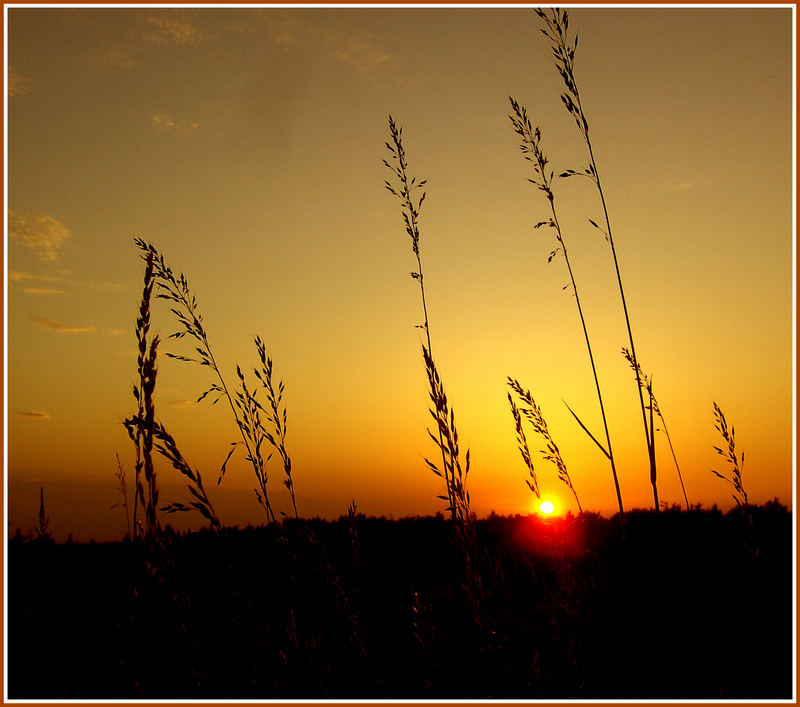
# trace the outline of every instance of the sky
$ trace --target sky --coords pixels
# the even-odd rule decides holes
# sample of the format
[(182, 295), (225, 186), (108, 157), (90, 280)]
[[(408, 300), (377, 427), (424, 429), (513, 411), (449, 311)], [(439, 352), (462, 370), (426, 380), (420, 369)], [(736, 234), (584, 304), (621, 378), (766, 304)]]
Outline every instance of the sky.
[[(507, 400), (506, 377), (518, 378), (541, 406), (584, 509), (613, 514), (617, 504), (608, 463), (566, 409), (566, 401), (599, 436), (601, 420), (583, 336), (563, 259), (546, 260), (555, 246), (552, 233), (531, 226), (550, 215), (509, 122), (509, 95), (525, 105), (555, 171), (587, 166), (586, 145), (560, 101), (561, 86), (537, 17), (529, 8), (42, 8), (7, 8), (7, 339), (7, 527), (28, 532), (36, 525), (41, 487), (55, 537), (119, 539), (126, 528), (115, 477), (118, 456), (131, 486), (135, 452), (121, 421), (136, 409), (131, 387), (137, 379), (135, 325), (144, 267), (132, 238), (153, 242), (173, 269), (186, 274), (224, 376), (233, 383), (237, 363), (253, 378), (256, 334), (262, 336), (286, 391), (289, 448), (300, 515), (338, 518), (353, 500), (361, 513), (398, 517), (442, 511), (441, 485), (423, 461), (434, 456), (423, 358), (419, 288), (409, 275), (416, 265), (398, 203), (385, 189), (389, 113), (400, 123), (411, 174), (427, 181), (420, 242), (434, 355), (471, 463), (468, 484), (475, 513), (528, 513), (535, 509)], [(580, 34), (575, 70), (609, 211), (639, 362), (652, 377), (691, 503), (732, 507), (731, 487), (710, 471), (731, 472), (715, 451), (714, 401), (735, 427), (736, 451), (745, 453), (743, 481), (751, 502), (793, 502), (793, 15), (788, 8), (572, 8), (569, 27)], [(593, 344), (626, 509), (653, 505), (635, 378), (619, 351), (628, 340), (610, 248), (588, 221), (603, 216), (597, 193), (587, 179), (556, 180), (556, 202)], [(219, 488), (214, 481), (236, 431), (229, 409), (194, 401), (212, 383), (207, 370), (160, 356), (155, 413), (202, 476), (224, 524), (263, 523), (251, 468), (237, 455)], [(578, 510), (553, 465), (534, 454), (540, 490), (563, 512)], [(661, 502), (684, 503), (665, 436), (656, 437)], [(187, 354), (187, 345), (167, 339), (178, 327), (161, 300), (152, 315), (164, 351)], [(179, 475), (163, 460), (157, 467), (162, 502), (187, 499)], [(286, 513), (292, 508), (274, 459), (269, 486), (273, 506)], [(201, 519), (170, 516), (162, 521), (196, 528)], [(528, 430), (532, 450), (543, 443)]]

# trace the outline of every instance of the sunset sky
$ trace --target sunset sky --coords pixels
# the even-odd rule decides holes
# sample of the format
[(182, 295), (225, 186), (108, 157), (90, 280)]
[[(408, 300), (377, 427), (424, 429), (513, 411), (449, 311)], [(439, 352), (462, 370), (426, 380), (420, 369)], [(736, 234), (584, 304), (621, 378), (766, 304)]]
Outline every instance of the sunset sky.
[[(131, 388), (137, 378), (135, 322), (144, 270), (132, 237), (150, 240), (190, 282), (223, 373), (233, 382), (237, 363), (252, 373), (255, 335), (262, 335), (284, 382), (298, 507), (302, 515), (340, 516), (353, 499), (367, 515), (431, 514), (442, 508), (440, 483), (422, 461), (436, 453), (429, 437), (419, 289), (409, 275), (415, 264), (397, 201), (384, 188), (388, 114), (402, 124), (411, 173), (429, 182), (421, 216), (421, 246), (434, 353), (465, 446), (471, 449), (470, 491), (475, 512), (526, 513), (534, 508), (505, 393), (509, 374), (534, 391), (585, 509), (614, 513), (617, 503), (607, 462), (566, 410), (565, 400), (599, 436), (602, 428), (582, 334), (563, 259), (547, 262), (554, 236), (532, 224), (549, 217), (547, 201), (532, 185), (508, 116), (510, 94), (526, 106), (555, 171), (586, 166), (585, 144), (559, 99), (561, 84), (535, 14), (526, 8), (206, 8), (64, 9), (13, 7), (7, 10), (7, 438), (8, 528), (35, 526), (41, 485), (57, 538), (120, 538), (125, 528), (115, 487), (116, 452), (131, 477), (135, 451), (120, 421), (135, 409)], [(637, 350), (667, 421), (691, 503), (732, 507), (731, 488), (709, 470), (729, 471), (711, 447), (722, 442), (714, 427), (713, 400), (721, 406), (745, 456), (744, 483), (752, 502), (793, 501), (793, 10), (785, 8), (572, 9), (569, 26), (579, 31), (576, 74), (607, 199)], [(636, 386), (619, 349), (628, 343), (610, 250), (586, 219), (603, 217), (591, 182), (558, 180), (556, 199), (595, 349), (626, 508), (653, 506)], [(160, 357), (155, 412), (202, 474), (225, 525), (262, 522), (251, 469), (236, 457), (219, 490), (214, 481), (236, 431), (227, 408), (192, 402), (212, 383), (207, 370)], [(666, 439), (656, 436), (661, 501), (684, 502)], [(553, 466), (535, 457), (541, 491), (564, 510), (577, 510)], [(158, 468), (163, 501), (184, 500), (180, 477), (163, 461)], [(153, 329), (164, 338), (177, 329), (165, 304), (157, 302)], [(291, 509), (274, 459), (271, 500), (279, 510)], [(170, 341), (160, 350), (186, 354), (186, 344)]]

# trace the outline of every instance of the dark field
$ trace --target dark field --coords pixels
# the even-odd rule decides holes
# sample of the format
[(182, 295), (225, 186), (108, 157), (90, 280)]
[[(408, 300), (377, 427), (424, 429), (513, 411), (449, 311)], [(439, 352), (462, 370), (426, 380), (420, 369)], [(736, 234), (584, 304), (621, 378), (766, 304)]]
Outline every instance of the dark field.
[(177, 535), (166, 531), (152, 553), (140, 543), (61, 544), (13, 539), (8, 543), (8, 698), (22, 698), (475, 698), (790, 699), (792, 695), (792, 514), (774, 503), (741, 512), (630, 512), (625, 538), (617, 521), (590, 514), (546, 523), (529, 517), (490, 517), (464, 533), (442, 517), (393, 520), (355, 516), (334, 521), (291, 521), (282, 526)]

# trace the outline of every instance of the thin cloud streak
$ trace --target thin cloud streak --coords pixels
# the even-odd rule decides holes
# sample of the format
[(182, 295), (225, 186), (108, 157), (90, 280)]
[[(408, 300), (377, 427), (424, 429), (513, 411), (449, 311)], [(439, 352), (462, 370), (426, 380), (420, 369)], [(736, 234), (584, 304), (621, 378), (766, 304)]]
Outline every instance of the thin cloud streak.
[(63, 294), (64, 291), (62, 290), (47, 288), (42, 288), (28, 287), (24, 288), (23, 292), (27, 294), (40, 295), (59, 294)]
[(94, 333), (96, 330), (94, 326), (81, 326), (65, 325), (48, 318), (40, 316), (34, 316), (32, 315), (28, 317), (30, 321), (45, 330), (63, 334), (86, 333)]
[(16, 415), (20, 417), (24, 417), (32, 419), (43, 420), (50, 419), (51, 416), (50, 413), (42, 411), (17, 411)]
[(657, 189), (664, 191), (684, 191), (692, 188), (695, 186), (695, 182), (690, 180), (683, 180), (676, 178), (671, 178), (666, 181), (658, 185)]
[(190, 134), (200, 127), (199, 123), (195, 122), (188, 122), (184, 120), (176, 121), (166, 113), (160, 113), (151, 116), (151, 124), (158, 130), (164, 132), (169, 132), (177, 135), (184, 136)]
[[(41, 282), (56, 283), (60, 283), (88, 289), (106, 291), (119, 291), (126, 290), (127, 287), (119, 283), (104, 281), (81, 281), (59, 276), (41, 275), (20, 271), (8, 271), (8, 278), (10, 282), (20, 282), (29, 280)], [(62, 291), (54, 290), (51, 292), (64, 292)]]
[(166, 403), (169, 407), (181, 409), (190, 408), (195, 407), (197, 401), (186, 399), (181, 400), (173, 400)]

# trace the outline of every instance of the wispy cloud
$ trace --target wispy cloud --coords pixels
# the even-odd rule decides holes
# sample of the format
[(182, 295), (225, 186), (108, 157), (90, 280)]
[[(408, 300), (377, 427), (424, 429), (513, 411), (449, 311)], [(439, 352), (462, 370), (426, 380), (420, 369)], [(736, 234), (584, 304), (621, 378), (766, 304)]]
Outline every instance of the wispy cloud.
[(29, 320), (41, 328), (50, 331), (63, 334), (84, 333), (94, 333), (96, 330), (94, 326), (82, 326), (66, 325), (45, 317), (30, 315)]
[(147, 21), (151, 27), (150, 31), (145, 31), (143, 38), (155, 44), (165, 45), (169, 44), (182, 45), (188, 44), (193, 45), (199, 44), (204, 38), (203, 34), (195, 25), (162, 15), (149, 15)]
[(13, 282), (18, 282), (26, 280), (36, 280), (50, 282), (63, 280), (59, 277), (42, 275), (40, 276), (34, 275), (26, 272), (18, 271), (8, 271), (8, 279)]
[(181, 400), (171, 400), (166, 403), (169, 407), (178, 408), (191, 408), (196, 405), (196, 401), (188, 399), (183, 399)]
[(50, 419), (51, 416), (50, 413), (42, 411), (18, 411), (15, 415), (32, 419), (43, 420)]
[(157, 12), (159, 14), (137, 15), (137, 22), (130, 27), (127, 35), (110, 48), (103, 49), (95, 60), (100, 67), (114, 70), (135, 68), (145, 58), (152, 55), (154, 47), (185, 46), (190, 47), (199, 45), (208, 38), (206, 34), (193, 24), (177, 17), (172, 11), (166, 9)]
[(335, 41), (331, 50), (335, 58), (349, 66), (364, 78), (371, 80), (377, 80), (386, 78), (393, 72), (396, 67), (393, 61), (392, 55), (380, 49), (369, 37), (342, 37)]
[(151, 123), (158, 131), (169, 132), (177, 135), (184, 136), (190, 134), (200, 127), (198, 122), (190, 122), (183, 120), (177, 121), (164, 112), (151, 116)]
[(61, 294), (65, 291), (56, 289), (46, 288), (27, 287), (23, 291), (27, 294), (38, 295)]
[(22, 213), (18, 213), (8, 210), (8, 235), (34, 251), (41, 260), (48, 261), (57, 261), (59, 251), (70, 236), (70, 232), (68, 228), (54, 217), (29, 210)]
[(370, 34), (365, 32), (351, 33), (308, 22), (303, 14), (285, 12), (271, 11), (251, 15), (251, 23), (230, 27), (232, 31), (253, 32), (252, 28), (260, 25), (267, 33), (271, 42), (287, 50), (296, 49), (315, 49), (324, 51), (330, 58), (347, 66), (363, 79), (372, 82), (381, 82), (406, 83), (400, 76), (399, 66), (393, 55), (381, 48)]
[(695, 182), (690, 180), (675, 178), (673, 177), (661, 183), (657, 186), (658, 189), (664, 191), (684, 191), (692, 188), (695, 186)]
[(7, 93), (10, 98), (21, 96), (27, 94), (30, 86), (29, 81), (26, 77), (11, 70), (9, 70), (8, 76)]
[(137, 63), (136, 50), (131, 47), (120, 47), (108, 50), (102, 55), (102, 63), (109, 65), (112, 67), (123, 69), (132, 67)]
[[(22, 271), (8, 271), (8, 277), (9, 281), (14, 282), (31, 281), (53, 283), (58, 283), (88, 289), (104, 291), (119, 291), (127, 289), (123, 284), (106, 281), (83, 281), (61, 276), (56, 276), (35, 274)], [(60, 290), (45, 288), (25, 288), (25, 292), (29, 292), (32, 294), (43, 294), (60, 293), (64, 290)]]

